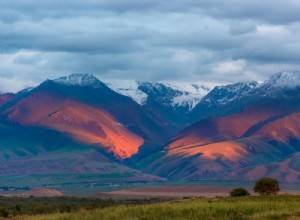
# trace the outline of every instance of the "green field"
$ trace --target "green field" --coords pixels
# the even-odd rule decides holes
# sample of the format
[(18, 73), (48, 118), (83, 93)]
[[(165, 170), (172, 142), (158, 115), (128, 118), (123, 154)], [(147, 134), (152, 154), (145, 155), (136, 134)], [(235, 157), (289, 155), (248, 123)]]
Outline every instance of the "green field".
[(219, 220), (230, 219), (234, 220), (243, 219), (251, 219), (260, 220), (264, 219), (275, 220), (291, 220), (300, 219), (300, 196), (282, 195), (280, 196), (256, 196), (236, 198), (212, 198), (214, 199), (202, 198), (190, 199), (167, 202), (162, 202), (150, 204), (134, 204), (130, 203), (126, 204), (117, 204), (105, 206), (98, 208), (87, 210), (83, 208), (79, 211), (67, 213), (54, 213), (45, 215), (27, 216), (20, 216), (15, 219), (39, 220), (62, 219), (66, 220), (69, 219), (78, 219), (82, 220), (87, 219), (106, 219), (117, 220), (122, 219), (126, 220), (149, 219), (153, 220), (164, 219), (180, 219)]

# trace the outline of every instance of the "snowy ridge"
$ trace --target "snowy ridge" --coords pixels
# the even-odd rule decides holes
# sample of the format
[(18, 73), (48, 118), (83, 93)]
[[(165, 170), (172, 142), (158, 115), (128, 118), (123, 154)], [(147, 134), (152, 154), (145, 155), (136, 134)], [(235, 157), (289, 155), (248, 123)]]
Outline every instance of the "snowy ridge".
[(300, 72), (298, 71), (285, 71), (273, 75), (260, 86), (260, 88), (270, 91), (271, 90), (293, 89), (300, 87)]
[(217, 86), (206, 96), (201, 100), (201, 103), (209, 106), (216, 105), (225, 105), (229, 103), (239, 99), (249, 94), (255, 89), (257, 88), (259, 84), (258, 83), (254, 81), (249, 81), (251, 82), (242, 82), (221, 86)]
[(139, 89), (139, 84), (137, 81), (129, 80), (108, 80), (104, 82), (107, 86), (116, 92), (120, 94), (125, 96), (130, 97), (139, 104), (142, 105), (146, 104), (147, 102), (148, 95)]
[[(201, 83), (171, 82), (167, 81), (157, 82), (146, 82), (131, 80), (105, 80), (104, 83), (111, 89), (120, 94), (131, 98), (139, 104), (142, 105), (147, 105), (148, 100), (155, 100), (155, 102), (165, 106), (174, 108), (179, 107), (183, 107), (190, 111), (198, 105), (206, 105), (210, 106), (217, 105), (225, 105), (246, 96), (254, 95), (263, 96), (276, 96), (284, 90), (295, 89), (300, 88), (300, 71), (283, 71), (272, 76), (263, 83), (259, 84), (253, 81), (247, 82), (241, 82), (228, 85), (218, 86), (214, 87), (212, 90), (208, 87)], [(73, 74), (68, 76), (62, 77), (53, 81), (57, 83), (66, 85), (91, 86), (95, 88), (99, 88), (105, 86), (103, 83), (91, 74)]]
[(53, 80), (55, 82), (59, 84), (75, 86), (91, 86), (94, 88), (99, 88), (103, 86), (103, 83), (96, 78), (96, 77), (90, 74), (89, 74), (75, 73), (77, 74), (72, 74), (68, 76), (61, 77), (57, 79)]
[(182, 92), (182, 94), (174, 97), (172, 102), (173, 106), (188, 106), (191, 111), (200, 101), (211, 89), (210, 88), (199, 83), (191, 83), (171, 82), (161, 82), (166, 86), (171, 88), (174, 90)]
[(241, 82), (228, 85), (218, 86), (213, 89), (210, 93), (201, 100), (202, 104), (210, 106), (215, 105), (225, 105), (241, 98), (249, 96), (264, 96), (275, 97), (282, 93), (283, 91), (287, 90), (291, 90), (295, 89), (300, 88), (300, 71), (284, 71), (273, 75), (264, 82), (265, 83), (259, 84), (255, 81), (245, 82)]
[(199, 83), (192, 83), (170, 82), (145, 82), (130, 80), (105, 80), (105, 84), (114, 91), (126, 96), (131, 97), (135, 101), (141, 105), (147, 104), (147, 100), (150, 95), (155, 95), (159, 94), (160, 97), (156, 98), (163, 102), (165, 102), (161, 104), (170, 105), (174, 107), (181, 106), (188, 107), (191, 111), (199, 102), (211, 89)]
[(139, 104), (142, 105), (146, 105), (148, 100), (149, 96), (158, 100), (161, 104), (174, 107), (180, 106), (184, 107), (188, 107), (189, 110), (193, 109), (199, 102), (211, 89), (199, 83), (192, 83), (170, 82), (144, 82), (132, 80), (104, 80), (104, 84), (94, 76), (90, 74), (85, 74), (77, 73), (66, 76), (53, 80), (53, 82), (64, 85), (71, 86), (89, 86), (95, 88), (99, 88), (106, 84), (109, 88), (120, 94), (131, 98)]

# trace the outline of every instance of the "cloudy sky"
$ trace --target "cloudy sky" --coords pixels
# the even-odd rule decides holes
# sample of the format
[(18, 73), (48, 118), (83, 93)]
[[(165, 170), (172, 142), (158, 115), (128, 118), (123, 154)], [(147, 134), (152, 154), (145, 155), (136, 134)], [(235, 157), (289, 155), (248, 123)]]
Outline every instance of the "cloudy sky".
[(92, 73), (103, 79), (135, 79), (156, 81), (160, 80), (177, 81), (198, 81), (218, 83), (227, 83), (246, 80), (263, 80), (270, 75), (285, 70), (300, 70), (300, 0), (175, 0), (171, 1), (151, 0), (35, 0), (0, 0), (0, 91), (16, 91), (24, 87), (34, 85), (48, 78), (54, 78), (76, 72), (85, 72)]

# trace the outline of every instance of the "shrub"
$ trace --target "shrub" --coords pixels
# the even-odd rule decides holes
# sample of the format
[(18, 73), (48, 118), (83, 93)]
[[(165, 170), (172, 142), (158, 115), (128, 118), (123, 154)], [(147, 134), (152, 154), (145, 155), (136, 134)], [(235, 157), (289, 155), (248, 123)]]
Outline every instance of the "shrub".
[(264, 177), (256, 181), (255, 185), (253, 190), (261, 195), (276, 195), (280, 190), (279, 184), (277, 180), (273, 178), (269, 177)]
[(236, 188), (231, 191), (230, 194), (231, 197), (239, 197), (244, 196), (248, 196), (251, 194), (244, 188), (239, 187), (241, 188)]

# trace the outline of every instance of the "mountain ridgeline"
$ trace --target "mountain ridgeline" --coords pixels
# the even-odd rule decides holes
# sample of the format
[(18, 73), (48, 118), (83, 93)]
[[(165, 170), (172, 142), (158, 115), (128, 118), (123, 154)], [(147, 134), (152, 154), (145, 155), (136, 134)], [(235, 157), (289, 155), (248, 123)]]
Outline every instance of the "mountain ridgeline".
[(0, 94), (0, 173), (3, 177), (36, 176), (51, 178), (51, 175), (64, 175), (67, 181), (79, 181), (79, 176), (86, 176), (85, 181), (100, 181), (104, 182), (185, 180), (189, 181), (202, 180), (223, 180), (252, 181), (262, 176), (273, 176), (284, 182), (295, 183), (300, 181), (300, 111), (300, 72), (282, 72), (272, 76), (263, 83), (251, 82), (240, 83), (209, 88), (200, 83), (145, 82), (137, 81), (102, 81), (89, 74), (74, 74), (54, 80), (47, 80), (35, 88), (27, 89), (15, 94)]

